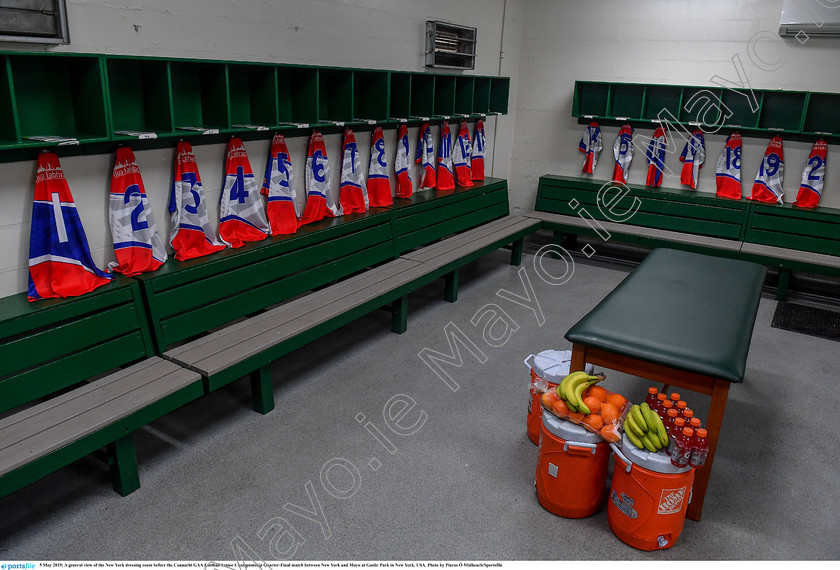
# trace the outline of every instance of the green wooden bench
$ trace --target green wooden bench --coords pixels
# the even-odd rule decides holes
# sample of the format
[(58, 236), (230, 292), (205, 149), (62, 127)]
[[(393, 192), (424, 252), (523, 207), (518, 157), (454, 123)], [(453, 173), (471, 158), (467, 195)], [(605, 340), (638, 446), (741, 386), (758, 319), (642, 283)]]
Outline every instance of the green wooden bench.
[(0, 299), (0, 411), (5, 413), (0, 422), (0, 498), (101, 448), (106, 447), (114, 489), (125, 496), (140, 486), (132, 436), (133, 431), (201, 395), (200, 376), (153, 356), (153, 350), (138, 284), (131, 279), (119, 278), (112, 283), (80, 297), (27, 302), (25, 293)]

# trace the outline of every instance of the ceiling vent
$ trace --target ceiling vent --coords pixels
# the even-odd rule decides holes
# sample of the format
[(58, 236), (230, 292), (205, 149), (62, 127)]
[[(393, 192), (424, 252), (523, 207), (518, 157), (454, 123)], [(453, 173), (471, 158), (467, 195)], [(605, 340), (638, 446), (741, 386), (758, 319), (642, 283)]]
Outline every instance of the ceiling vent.
[(426, 30), (425, 66), (430, 68), (467, 69), (475, 69), (476, 43), (477, 29), (438, 21), (426, 21)]

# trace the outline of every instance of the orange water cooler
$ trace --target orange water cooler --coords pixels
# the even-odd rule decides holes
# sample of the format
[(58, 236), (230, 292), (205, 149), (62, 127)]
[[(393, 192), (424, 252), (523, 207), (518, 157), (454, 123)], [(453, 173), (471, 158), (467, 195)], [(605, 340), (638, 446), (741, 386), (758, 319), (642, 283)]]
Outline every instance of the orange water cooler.
[(608, 522), (613, 533), (625, 543), (635, 548), (646, 551), (665, 549), (672, 547), (682, 532), (687, 508), (690, 501), (695, 471), (691, 467), (680, 468), (673, 465), (664, 450), (653, 453), (638, 449), (623, 436), (621, 445), (610, 444), (615, 456), (615, 462), (608, 506)]
[[(571, 361), (571, 351), (545, 350), (536, 355), (532, 354), (527, 357), (523, 363), (530, 368), (531, 380), (531, 386), (529, 394), (527, 421), (527, 430), (529, 439), (535, 444), (539, 443), (541, 424), (542, 408), (540, 404), (540, 399), (542, 392), (556, 388), (562, 379), (569, 374), (569, 369)], [(587, 365), (586, 369), (590, 374), (593, 369), (592, 365)]]
[(606, 495), (606, 478), (610, 454), (609, 444), (597, 435), (574, 423), (560, 419), (549, 412), (542, 416), (536, 475), (537, 498), (541, 506), (554, 514), (568, 518), (583, 518), (594, 514), (600, 507)]

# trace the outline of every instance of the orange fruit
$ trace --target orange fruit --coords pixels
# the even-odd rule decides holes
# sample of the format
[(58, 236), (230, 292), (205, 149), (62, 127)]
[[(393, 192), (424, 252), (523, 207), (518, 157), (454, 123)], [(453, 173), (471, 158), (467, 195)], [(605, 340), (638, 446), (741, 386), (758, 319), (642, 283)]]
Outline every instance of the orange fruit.
[(588, 392), (587, 397), (593, 397), (598, 399), (602, 402), (606, 400), (608, 394), (607, 390), (600, 386), (592, 386), (585, 392)]
[(583, 399), (583, 403), (587, 406), (592, 414), (598, 413), (602, 405), (602, 401), (597, 398), (593, 396), (590, 396)]
[(567, 415), (569, 420), (576, 424), (581, 424), (582, 422), (586, 416), (583, 414), (579, 412), (569, 412)]
[(609, 402), (602, 403), (600, 410), (600, 415), (602, 419), (605, 424), (611, 424), (618, 421), (620, 415), (618, 410), (615, 405)]
[(559, 400), (559, 398), (554, 391), (543, 392), (540, 399), (541, 405), (545, 408), (549, 410), (553, 410), (553, 406), (555, 402)]
[(604, 423), (600, 415), (595, 414), (589, 414), (583, 418), (581, 423), (585, 426), (596, 432), (604, 426)]
[(601, 437), (610, 442), (615, 443), (620, 442), (620, 435), (617, 430), (615, 426), (608, 424), (603, 427), (600, 432)]
[(612, 393), (607, 396), (606, 401), (614, 405), (617, 409), (617, 410), (621, 411), (624, 406), (627, 402), (626, 398), (621, 395), (616, 393)]
[(553, 403), (553, 407), (552, 409), (556, 415), (563, 417), (567, 416), (571, 412), (567, 405), (565, 401), (557, 397), (556, 401)]

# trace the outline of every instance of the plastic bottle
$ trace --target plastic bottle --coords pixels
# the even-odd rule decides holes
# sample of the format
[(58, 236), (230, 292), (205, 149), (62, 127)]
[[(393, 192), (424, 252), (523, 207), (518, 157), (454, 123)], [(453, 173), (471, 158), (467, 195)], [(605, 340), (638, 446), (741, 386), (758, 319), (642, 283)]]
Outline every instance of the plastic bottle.
[[(679, 436), (686, 424), (683, 418), (676, 417), (676, 414), (674, 413), (671, 418), (670, 426), (667, 427), (668, 431), (669, 441), (669, 445), (666, 449), (666, 453), (670, 456), (670, 444), (673, 440)], [(677, 410), (670, 410), (675, 413)]]
[(670, 400), (664, 400), (663, 403), (663, 411), (662, 416), (663, 420), (667, 415), (669, 410), (673, 408), (674, 406), (673, 402)]
[(657, 403), (658, 388), (654, 387), (649, 387), (647, 396), (645, 401), (653, 411), (656, 409), (655, 407)]
[(673, 405), (677, 405), (676, 404), (680, 399), (680, 394), (673, 391), (670, 395), (670, 401), (672, 401)]
[(653, 410), (658, 414), (664, 419), (665, 414), (665, 410), (663, 404), (667, 400), (668, 396), (663, 393), (657, 393), (657, 399), (656, 406)]
[(677, 438), (671, 439), (669, 444), (670, 458), (671, 463), (678, 467), (684, 467), (688, 466), (691, 458), (692, 450), (692, 442), (694, 430), (689, 427), (685, 427), (682, 432)]
[(692, 427), (695, 431), (701, 427), (701, 421), (699, 418), (693, 417), (689, 419), (689, 427)]
[(692, 447), (689, 463), (692, 467), (697, 467), (702, 466), (705, 462), (709, 451), (707, 435), (707, 429), (701, 428), (696, 430), (696, 434), (693, 438)]
[(687, 423), (691, 423), (690, 422), (692, 418), (693, 420), (694, 414), (693, 410), (686, 408), (682, 413), (682, 417), (684, 417), (685, 418)]
[(685, 401), (679, 400), (675, 405), (679, 413), (679, 417), (684, 417), (684, 412), (686, 408), (687, 410), (687, 405)]

